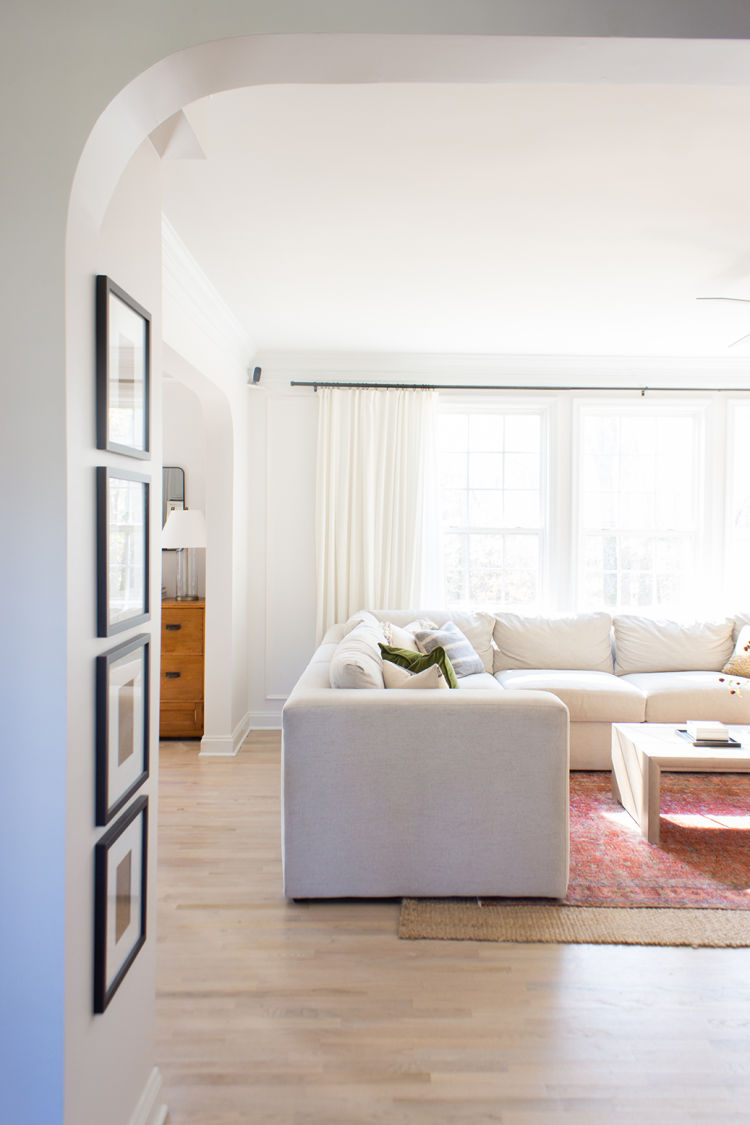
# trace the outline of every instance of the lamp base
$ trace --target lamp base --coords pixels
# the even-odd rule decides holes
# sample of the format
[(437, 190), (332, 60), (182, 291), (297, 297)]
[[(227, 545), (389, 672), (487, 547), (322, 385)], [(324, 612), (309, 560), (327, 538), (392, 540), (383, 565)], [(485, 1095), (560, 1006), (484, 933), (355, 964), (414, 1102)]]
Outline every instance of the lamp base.
[(183, 602), (190, 602), (199, 600), (197, 589), (196, 556), (195, 550), (191, 548), (179, 548), (177, 552), (176, 601)]

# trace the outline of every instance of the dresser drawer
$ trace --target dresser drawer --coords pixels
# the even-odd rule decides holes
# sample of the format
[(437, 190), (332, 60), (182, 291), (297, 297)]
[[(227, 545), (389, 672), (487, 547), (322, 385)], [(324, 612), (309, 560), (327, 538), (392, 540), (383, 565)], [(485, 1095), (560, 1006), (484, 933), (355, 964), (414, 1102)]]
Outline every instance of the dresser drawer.
[(165, 738), (192, 738), (203, 735), (204, 718), (203, 703), (196, 703), (162, 702), (160, 710), (160, 737)]
[(204, 617), (203, 608), (186, 609), (181, 606), (164, 606), (162, 610), (162, 629), (161, 634), (162, 654), (175, 652), (200, 654), (204, 651)]
[(202, 655), (192, 655), (162, 653), (161, 668), (161, 700), (178, 701), (196, 700), (202, 702), (204, 690), (204, 664)]

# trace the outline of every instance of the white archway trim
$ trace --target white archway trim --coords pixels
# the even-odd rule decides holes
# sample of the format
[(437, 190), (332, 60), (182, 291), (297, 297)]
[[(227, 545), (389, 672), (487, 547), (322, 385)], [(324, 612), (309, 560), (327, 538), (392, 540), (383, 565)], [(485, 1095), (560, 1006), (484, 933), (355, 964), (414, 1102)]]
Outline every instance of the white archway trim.
[(228, 89), (274, 83), (335, 84), (439, 82), (498, 83), (546, 82), (746, 85), (750, 59), (750, 44), (747, 40), (635, 39), (532, 36), (333, 34), (252, 35), (206, 43), (172, 54), (132, 80), (106, 108), (94, 125), (78, 165), (70, 200), (85, 208), (98, 227), (118, 181), (134, 151), (157, 127), (196, 99)]
[[(235, 496), (242, 470), (235, 457), (235, 427), (231, 403), (224, 391), (165, 340), (163, 348), (164, 371), (194, 392), (199, 400), (205, 424), (207, 456), (205, 488), (207, 541), (206, 552), (205, 684), (205, 733), (201, 742), (201, 754), (235, 754), (251, 725), (246, 703), (247, 668), (246, 663), (246, 618), (242, 608), (244, 604), (242, 574), (238, 574), (236, 540), (244, 535), (245, 527), (236, 518)], [(233, 715), (234, 701), (233, 685), (239, 677), (245, 687), (245, 705), (238, 718)]]

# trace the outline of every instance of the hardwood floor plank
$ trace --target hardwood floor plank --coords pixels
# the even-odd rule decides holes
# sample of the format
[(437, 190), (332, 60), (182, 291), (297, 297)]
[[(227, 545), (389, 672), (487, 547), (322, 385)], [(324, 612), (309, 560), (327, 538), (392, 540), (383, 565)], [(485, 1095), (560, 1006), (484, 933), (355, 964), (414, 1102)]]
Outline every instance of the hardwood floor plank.
[(582, 1125), (681, 1125), (685, 1122), (727, 1125), (750, 1120), (750, 950), (730, 950), (398, 941), (398, 903), (364, 901), (287, 904), (281, 893), (279, 739), (277, 732), (254, 733), (236, 758), (199, 758), (197, 742), (161, 745), (158, 920), (157, 1048), (172, 1125), (359, 1125), (486, 1125), (545, 1125), (554, 1121)]

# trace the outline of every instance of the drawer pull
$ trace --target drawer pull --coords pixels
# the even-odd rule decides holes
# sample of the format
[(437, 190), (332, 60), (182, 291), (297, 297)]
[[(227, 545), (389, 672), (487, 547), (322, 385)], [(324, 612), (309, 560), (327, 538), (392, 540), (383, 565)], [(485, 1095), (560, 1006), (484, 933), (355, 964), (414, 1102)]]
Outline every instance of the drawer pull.
[(165, 628), (168, 631), (178, 631), (182, 628), (181, 624), (175, 623), (166, 623)]
[(175, 679), (180, 678), (181, 673), (172, 671), (167, 671), (165, 674), (165, 678), (170, 679)]

